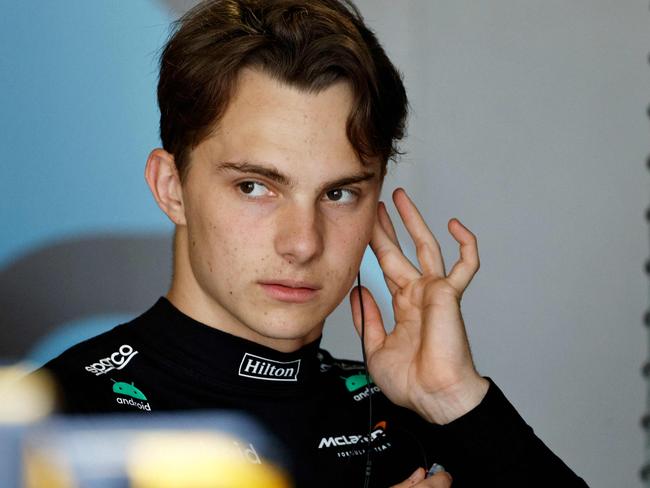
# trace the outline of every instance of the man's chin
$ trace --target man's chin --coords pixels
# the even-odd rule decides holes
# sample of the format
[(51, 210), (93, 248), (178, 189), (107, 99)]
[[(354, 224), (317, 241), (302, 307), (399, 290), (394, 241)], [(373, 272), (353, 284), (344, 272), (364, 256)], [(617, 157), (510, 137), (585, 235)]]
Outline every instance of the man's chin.
[(276, 340), (285, 340), (289, 341), (294, 340), (306, 340), (307, 342), (311, 342), (320, 336), (322, 331), (322, 327), (314, 328), (289, 327), (267, 328), (266, 327), (257, 330), (258, 333), (266, 338)]
[(314, 341), (321, 335), (324, 322), (324, 319), (315, 324), (311, 321), (293, 319), (287, 318), (266, 319), (263, 325), (255, 327), (250, 327), (256, 334), (260, 336), (260, 342), (265, 342), (270, 341), (277, 342), (279, 346), (283, 343), (290, 347), (303, 345)]

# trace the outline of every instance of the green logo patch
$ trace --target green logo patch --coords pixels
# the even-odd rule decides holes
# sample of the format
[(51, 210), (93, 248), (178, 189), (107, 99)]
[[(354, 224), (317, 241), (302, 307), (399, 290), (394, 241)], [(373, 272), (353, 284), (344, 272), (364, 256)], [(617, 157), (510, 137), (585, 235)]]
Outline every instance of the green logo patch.
[(143, 392), (134, 386), (133, 382), (130, 384), (123, 382), (114, 382), (113, 387), (113, 392), (119, 394), (125, 395), (137, 399), (146, 401), (147, 399)]
[[(348, 391), (351, 392), (355, 391), (367, 385), (368, 384), (368, 380), (365, 374), (361, 373), (360, 374), (356, 374), (352, 376), (345, 378), (345, 384)], [(372, 379), (370, 379), (370, 383), (372, 383)]]

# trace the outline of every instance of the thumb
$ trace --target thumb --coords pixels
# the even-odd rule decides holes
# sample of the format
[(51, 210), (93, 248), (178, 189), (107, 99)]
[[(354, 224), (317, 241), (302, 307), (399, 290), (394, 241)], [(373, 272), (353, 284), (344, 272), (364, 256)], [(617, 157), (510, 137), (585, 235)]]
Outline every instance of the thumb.
[[(361, 286), (362, 299), (363, 303), (363, 317), (365, 325), (365, 347), (367, 356), (371, 356), (383, 345), (386, 335), (380, 310), (370, 291), (366, 288)], [(362, 333), (362, 322), (361, 305), (359, 297), (359, 287), (355, 286), (352, 290), (349, 297), (352, 311), (353, 322), (356, 330), (360, 337)]]
[(396, 485), (394, 485), (390, 488), (406, 488), (414, 486), (417, 483), (425, 479), (425, 471), (423, 468), (419, 467), (410, 475), (408, 479)]

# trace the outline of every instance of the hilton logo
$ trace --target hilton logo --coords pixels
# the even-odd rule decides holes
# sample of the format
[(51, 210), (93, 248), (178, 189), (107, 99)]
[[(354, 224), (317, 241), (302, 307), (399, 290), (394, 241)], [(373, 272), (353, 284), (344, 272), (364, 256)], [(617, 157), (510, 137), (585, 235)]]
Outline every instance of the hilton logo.
[(246, 353), (243, 358), (239, 368), (239, 376), (247, 377), (257, 379), (273, 381), (289, 381), (296, 382), (300, 366), (300, 359), (294, 361), (286, 362), (276, 361)]

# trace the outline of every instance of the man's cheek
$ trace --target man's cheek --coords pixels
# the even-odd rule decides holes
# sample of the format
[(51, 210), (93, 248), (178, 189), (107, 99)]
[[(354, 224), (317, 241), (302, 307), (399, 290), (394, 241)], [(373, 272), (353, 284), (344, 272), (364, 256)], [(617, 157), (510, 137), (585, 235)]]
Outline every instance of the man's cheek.
[(339, 282), (345, 284), (344, 288), (348, 285), (352, 286), (352, 283), (356, 276), (364, 253), (365, 246), (362, 241), (353, 238), (351, 240), (354, 245), (343, 248), (344, 252), (340, 254), (335, 261), (337, 265), (335, 269), (335, 273)]

